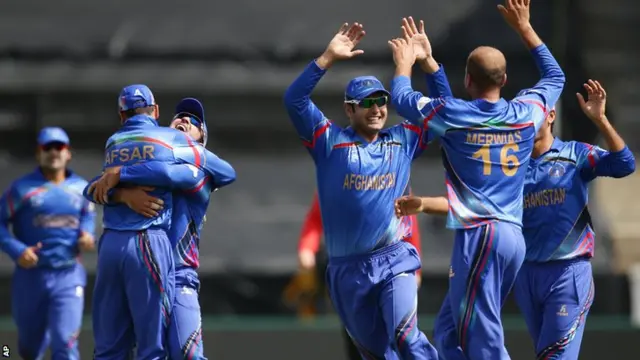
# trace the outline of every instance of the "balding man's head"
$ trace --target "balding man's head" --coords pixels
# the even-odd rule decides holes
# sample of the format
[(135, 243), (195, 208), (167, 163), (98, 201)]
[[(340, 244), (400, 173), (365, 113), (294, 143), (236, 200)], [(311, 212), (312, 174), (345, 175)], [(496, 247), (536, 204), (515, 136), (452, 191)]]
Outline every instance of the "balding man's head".
[(471, 52), (467, 60), (466, 70), (469, 77), (470, 82), (467, 86), (473, 85), (477, 90), (484, 91), (502, 87), (506, 81), (506, 60), (503, 54), (499, 50), (492, 47), (481, 46)]

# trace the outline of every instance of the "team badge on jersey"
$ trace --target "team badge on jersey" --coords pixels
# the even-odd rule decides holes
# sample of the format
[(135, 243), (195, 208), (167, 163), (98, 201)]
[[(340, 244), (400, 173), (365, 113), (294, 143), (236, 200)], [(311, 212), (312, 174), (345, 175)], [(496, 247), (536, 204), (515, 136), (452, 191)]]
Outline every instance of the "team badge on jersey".
[(561, 177), (564, 175), (566, 171), (563, 165), (559, 163), (553, 163), (549, 169), (548, 173), (550, 177)]

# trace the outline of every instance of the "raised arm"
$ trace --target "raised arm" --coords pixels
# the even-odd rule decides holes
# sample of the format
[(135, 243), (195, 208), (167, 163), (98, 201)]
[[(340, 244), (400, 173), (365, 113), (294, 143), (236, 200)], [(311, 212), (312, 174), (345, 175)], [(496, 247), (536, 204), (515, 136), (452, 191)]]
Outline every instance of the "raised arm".
[(565, 84), (565, 75), (561, 68), (547, 47), (539, 37), (533, 28), (530, 22), (530, 0), (505, 0), (505, 6), (498, 4), (498, 9), (503, 16), (506, 22), (516, 31), (530, 51), (533, 57), (540, 74), (541, 79), (532, 88), (521, 91), (519, 95), (516, 99), (523, 102), (528, 102), (540, 107), (543, 110), (541, 116), (537, 116), (533, 119), (536, 127), (537, 132), (544, 120), (546, 111), (554, 107), (560, 96)]
[(0, 249), (8, 255), (12, 259), (16, 261), (27, 248), (27, 245), (15, 238), (9, 229), (9, 225), (12, 221), (14, 215), (18, 209), (20, 200), (13, 186), (11, 186), (2, 196), (0, 199)]
[(310, 99), (312, 91), (329, 68), (337, 61), (352, 58), (363, 53), (363, 50), (354, 50), (365, 33), (361, 25), (357, 23), (351, 25), (344, 23), (331, 41), (323, 54), (308, 65), (289, 87), (284, 94), (284, 105), (293, 124), (304, 145), (308, 148), (312, 156), (316, 158), (328, 139), (331, 123)]
[[(433, 58), (431, 51), (431, 46), (422, 26), (415, 34), (412, 29), (416, 24), (411, 25), (412, 20), (403, 19), (403, 37), (388, 41), (393, 55), (393, 60), (396, 66), (391, 88), (391, 100), (399, 115), (418, 126), (424, 126), (429, 119), (434, 116), (443, 103), (442, 98), (434, 99), (427, 97), (419, 91), (414, 91), (411, 85), (411, 72), (415, 62), (419, 61), (425, 72), (436, 74), (440, 68)], [(429, 87), (433, 86), (433, 91), (438, 91), (435, 81)], [(440, 89), (446, 93), (446, 89)]]
[(588, 96), (587, 100), (579, 93), (576, 94), (582, 110), (589, 119), (596, 125), (603, 136), (607, 145), (608, 151), (595, 146), (584, 144), (579, 159), (579, 164), (582, 176), (584, 180), (589, 181), (599, 176), (619, 178), (627, 176), (635, 171), (635, 158), (632, 152), (628, 148), (622, 138), (611, 124), (605, 114), (606, 104), (606, 91), (598, 81), (589, 80), (584, 86)]
[(402, 18), (402, 28), (403, 36), (412, 47), (416, 58), (416, 62), (426, 75), (426, 82), (429, 96), (433, 98), (453, 96), (448, 79), (441, 64), (437, 63), (433, 56), (431, 45), (425, 30), (424, 20), (419, 20), (419, 28), (416, 24), (413, 18)]

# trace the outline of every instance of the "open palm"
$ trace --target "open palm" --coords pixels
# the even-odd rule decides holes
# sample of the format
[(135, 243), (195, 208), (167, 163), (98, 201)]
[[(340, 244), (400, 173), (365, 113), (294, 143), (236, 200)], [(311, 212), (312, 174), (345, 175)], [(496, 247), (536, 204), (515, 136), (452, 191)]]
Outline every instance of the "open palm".
[(420, 25), (419, 30), (412, 16), (408, 18), (403, 18), (402, 23), (402, 29), (405, 40), (412, 45), (416, 60), (424, 60), (432, 56), (432, 50), (430, 42), (425, 31), (424, 21), (420, 20)]
[(332, 39), (326, 49), (326, 53), (330, 54), (333, 59), (337, 60), (348, 59), (354, 57), (363, 53), (363, 50), (354, 50), (365, 34), (362, 24), (356, 23), (350, 25), (346, 23), (341, 26), (341, 27), (337, 34)]
[(587, 99), (586, 102), (582, 94), (578, 93), (576, 94), (582, 111), (592, 120), (598, 120), (604, 118), (606, 107), (606, 92), (599, 82), (590, 79), (583, 85), (587, 93)]

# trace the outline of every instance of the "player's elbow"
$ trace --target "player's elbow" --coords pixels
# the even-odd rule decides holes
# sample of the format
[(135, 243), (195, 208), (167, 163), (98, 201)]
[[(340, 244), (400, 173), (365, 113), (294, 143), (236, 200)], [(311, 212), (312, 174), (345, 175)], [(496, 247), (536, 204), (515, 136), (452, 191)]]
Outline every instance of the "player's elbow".
[(236, 173), (235, 169), (230, 166), (226, 169), (224, 173), (219, 174), (219, 175), (215, 182), (216, 183), (216, 187), (219, 188), (230, 184), (236, 181)]
[(285, 92), (283, 98), (283, 102), (286, 109), (290, 112), (298, 112), (302, 110), (305, 106), (305, 97), (298, 94), (294, 86), (292, 84)]
[(565, 85), (566, 81), (566, 77), (564, 72), (560, 66), (555, 66), (557, 67), (552, 68), (547, 75), (547, 77), (551, 83), (552, 83), (557, 87), (561, 89), (563, 89)]
[(618, 178), (622, 178), (630, 175), (635, 172), (636, 168), (636, 163), (635, 158), (632, 154), (631, 157), (625, 161), (623, 163), (616, 177)]

